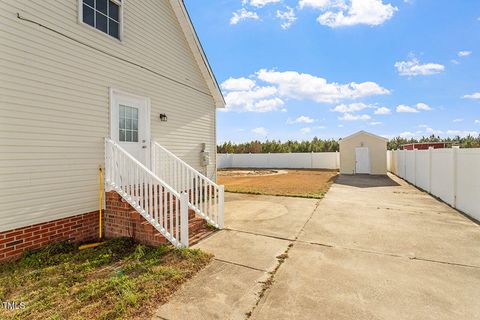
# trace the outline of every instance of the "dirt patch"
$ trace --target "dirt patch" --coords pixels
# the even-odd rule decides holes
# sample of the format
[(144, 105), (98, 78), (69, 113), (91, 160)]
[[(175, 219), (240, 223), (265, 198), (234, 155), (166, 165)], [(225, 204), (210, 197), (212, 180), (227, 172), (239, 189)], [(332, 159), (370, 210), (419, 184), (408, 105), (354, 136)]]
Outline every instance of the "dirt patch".
[[(336, 170), (251, 170), (253, 169), (243, 170), (237, 170), (225, 170), (219, 171), (218, 178), (219, 183), (225, 185), (225, 190), (229, 192), (289, 196), (305, 197), (312, 198), (322, 198), (330, 187), (338, 173)], [(271, 172), (274, 171), (281, 171), (283, 174), (277, 174)]]

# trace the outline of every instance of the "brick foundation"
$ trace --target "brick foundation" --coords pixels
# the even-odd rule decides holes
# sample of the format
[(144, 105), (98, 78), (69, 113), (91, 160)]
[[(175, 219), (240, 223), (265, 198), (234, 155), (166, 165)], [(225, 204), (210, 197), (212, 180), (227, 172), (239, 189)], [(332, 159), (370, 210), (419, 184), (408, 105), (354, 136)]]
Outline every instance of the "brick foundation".
[(78, 243), (93, 241), (98, 240), (98, 211), (65, 218), (7, 231), (0, 232), (0, 262), (16, 259), (20, 257), (22, 253), (28, 250), (37, 249), (45, 246), (50, 243), (61, 241), (70, 241)]
[[(7, 231), (0, 232), (0, 262), (19, 258), (23, 252), (43, 247), (53, 242), (66, 241), (71, 241), (75, 243), (93, 242), (98, 240), (98, 211), (65, 218)], [(105, 238), (130, 237), (143, 244), (155, 246), (169, 243), (170, 242), (151, 225), (117, 193), (113, 191), (105, 193), (106, 208), (103, 217)], [(213, 232), (202, 218), (196, 217), (194, 211), (189, 210), (189, 228), (190, 246), (209, 235)]]
[[(130, 237), (140, 243), (148, 245), (156, 246), (169, 243), (170, 242), (149, 223), (115, 191), (106, 192), (105, 229), (105, 238)], [(195, 212), (189, 209), (189, 234), (190, 246), (213, 233), (212, 229), (207, 228), (207, 224), (204, 219), (195, 216)]]
[(105, 227), (105, 236), (107, 239), (121, 237), (129, 237), (133, 238), (138, 242), (143, 244), (156, 246), (170, 242), (165, 238), (151, 225), (116, 192), (112, 191), (110, 192), (106, 192)]

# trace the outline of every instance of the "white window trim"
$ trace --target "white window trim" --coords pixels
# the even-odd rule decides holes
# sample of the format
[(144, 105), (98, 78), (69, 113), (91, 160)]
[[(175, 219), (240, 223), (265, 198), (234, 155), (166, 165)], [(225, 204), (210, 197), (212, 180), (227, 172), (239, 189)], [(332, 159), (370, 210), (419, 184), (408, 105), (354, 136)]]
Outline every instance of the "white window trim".
[(123, 14), (126, 0), (118, 1), (120, 0), (110, 0), (112, 1), (118, 5), (119, 5), (119, 37), (118, 39), (110, 35), (109, 34), (99, 30), (96, 28), (84, 22), (83, 21), (83, 0), (78, 0), (78, 13), (77, 22), (82, 25), (85, 26), (91, 30), (94, 30), (99, 33), (113, 40), (120, 41), (118, 42), (123, 42), (123, 34), (124, 16)]

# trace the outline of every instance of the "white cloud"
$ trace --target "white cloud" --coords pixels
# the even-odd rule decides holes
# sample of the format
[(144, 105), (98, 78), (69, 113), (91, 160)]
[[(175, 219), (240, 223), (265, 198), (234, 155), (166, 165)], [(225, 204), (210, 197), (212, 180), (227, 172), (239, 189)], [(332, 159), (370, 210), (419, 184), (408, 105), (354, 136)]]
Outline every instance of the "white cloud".
[(434, 134), (432, 135), (439, 135), (443, 134), (443, 131), (439, 130), (436, 130), (432, 128), (428, 127), (425, 128), (425, 133), (430, 135)]
[(296, 14), (292, 8), (287, 6), (285, 11), (283, 11), (277, 10), (276, 15), (276, 17), (284, 21), (281, 25), (281, 28), (285, 30), (286, 29), (290, 28), (293, 23), (297, 20)]
[(339, 1), (329, 0), (300, 0), (299, 3), (299, 7), (303, 9), (303, 8), (308, 7), (316, 9), (325, 9), (334, 6), (339, 3)]
[(374, 114), (379, 115), (387, 115), (391, 113), (391, 110), (389, 108), (385, 107), (380, 107), (375, 110)]
[(405, 105), (398, 105), (396, 109), (396, 112), (401, 113), (417, 113), (420, 112), (416, 109), (412, 107)]
[(233, 15), (230, 20), (230, 25), (235, 25), (244, 20), (250, 19), (255, 20), (259, 20), (260, 18), (256, 12), (252, 11), (248, 11), (247, 9), (243, 8), (233, 12)]
[(367, 121), (371, 119), (371, 117), (370, 116), (366, 114), (358, 115), (349, 113), (345, 113), (343, 116), (338, 118), (339, 120), (346, 121)]
[(250, 112), (260, 112), (279, 111), (284, 104), (283, 100), (275, 96), (277, 93), (277, 88), (270, 86), (266, 86), (264, 87), (255, 87), (250, 90), (233, 91), (229, 92), (225, 95), (226, 105), (225, 111)]
[(434, 129), (426, 125), (421, 126), (425, 129), (421, 131), (411, 132), (409, 131), (400, 133), (399, 136), (405, 138), (418, 138), (426, 135), (447, 136), (453, 137), (457, 136), (464, 137), (470, 135), (475, 137), (479, 135), (480, 133), (480, 132), (476, 131), (453, 130), (449, 130), (445, 131), (439, 130)]
[(453, 59), (449, 61), (452, 61), (450, 62), (456, 65), (459, 65), (461, 63), (457, 60)]
[(480, 92), (476, 92), (476, 93), (465, 95), (462, 97), (465, 99), (480, 99)]
[(472, 51), (460, 51), (459, 53), (458, 51), (458, 56), (461, 57), (466, 57), (472, 54)]
[(370, 122), (369, 125), (374, 126), (381, 125), (382, 123), (383, 122), (374, 121), (372, 122)]
[(272, 99), (267, 99), (261, 100), (257, 102), (254, 105), (256, 113), (257, 112), (264, 112), (277, 111), (281, 108), (280, 107), (284, 105), (284, 101), (277, 97)]
[(451, 122), (457, 123), (465, 121), (463, 120), (465, 119), (457, 118), (459, 119), (455, 119)]
[(303, 123), (307, 124), (315, 122), (315, 119), (311, 118), (307, 116), (303, 116), (303, 115), (293, 120), (289, 119), (287, 121), (288, 124), (296, 124)]
[(374, 82), (369, 82), (357, 83), (353, 82), (348, 84), (328, 83), (326, 79), (303, 73), (292, 71), (281, 72), (270, 70), (262, 69), (256, 73), (257, 78), (267, 83), (275, 85), (278, 89), (279, 95), (296, 99), (307, 99), (322, 103), (332, 103), (347, 99), (355, 99), (368, 96), (389, 94), (391, 92)]
[(470, 135), (476, 137), (480, 134), (480, 132), (475, 131), (471, 131), (453, 130), (447, 130), (447, 135), (452, 136), (456, 136), (465, 137)]
[(231, 77), (225, 81), (221, 84), (221, 88), (224, 90), (231, 91), (242, 91), (251, 90), (255, 85), (255, 81), (252, 80), (247, 78), (242, 77), (240, 78), (233, 78)]
[(410, 132), (406, 131), (408, 132), (403, 132), (399, 134), (400, 137), (405, 138), (412, 138), (416, 136), (416, 134), (411, 132)]
[(260, 8), (265, 6), (269, 4), (276, 3), (278, 3), (282, 1), (280, 0), (244, 0), (243, 3), (244, 4), (245, 4), (249, 3), (251, 6)]
[(439, 73), (444, 71), (445, 69), (444, 65), (439, 64), (435, 63), (428, 63), (422, 64), (417, 58), (413, 57), (408, 61), (400, 61), (395, 63), (395, 67), (400, 75), (405, 76), (431, 75)]
[(335, 0), (328, 1), (322, 0), (302, 0), (299, 2), (300, 8), (309, 7), (322, 10), (323, 12), (316, 20), (321, 24), (332, 28), (350, 26), (361, 24), (374, 26), (382, 24), (393, 17), (394, 13), (399, 9), (390, 4), (382, 2), (384, 0), (347, 0), (349, 1)]
[(304, 127), (306, 128), (303, 128), (299, 131), (303, 134), (307, 134), (312, 132), (312, 128), (308, 127)]
[(268, 135), (268, 133), (269, 133), (267, 129), (263, 127), (257, 127), (259, 128), (255, 128), (251, 130), (251, 132), (257, 135), (264, 136), (264, 137)]
[(342, 104), (338, 105), (334, 108), (329, 111), (343, 113), (352, 113), (357, 112), (363, 110), (367, 108), (372, 108), (372, 106), (362, 103), (353, 103), (351, 104)]
[(428, 111), (433, 110), (430, 106), (424, 103), (418, 103), (416, 106), (417, 109), (419, 110)]
[(475, 120), (474, 123), (476, 124), (480, 124), (480, 120)]
[[(344, 100), (352, 100), (373, 95), (377, 95), (388, 94), (390, 91), (373, 82), (353, 83), (346, 84), (330, 83), (325, 79), (308, 74), (304, 74), (292, 71), (282, 72), (262, 69), (249, 78), (244, 77), (238, 78), (229, 78), (221, 84), (226, 102), (226, 108), (222, 111), (252, 112), (287, 111), (284, 107), (285, 103), (284, 98), (289, 98), (301, 100), (312, 100), (319, 103), (332, 103)], [(363, 104), (351, 104), (349, 108), (358, 108), (362, 109)]]

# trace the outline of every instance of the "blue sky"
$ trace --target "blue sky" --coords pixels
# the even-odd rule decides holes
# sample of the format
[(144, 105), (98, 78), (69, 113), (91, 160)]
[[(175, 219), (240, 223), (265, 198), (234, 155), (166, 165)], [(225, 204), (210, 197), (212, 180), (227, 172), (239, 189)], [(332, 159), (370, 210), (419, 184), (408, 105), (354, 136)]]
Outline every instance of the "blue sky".
[(398, 136), (415, 137), (434, 133), (441, 136), (476, 134), (480, 133), (480, 0), (217, 0), (213, 1), (184, 0), (227, 101), (227, 110), (217, 112), (218, 142), (275, 139), (341, 138), (361, 129), (388, 137)]

